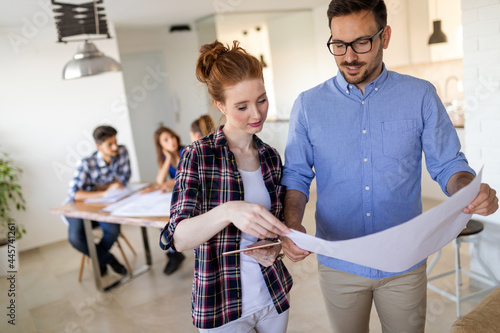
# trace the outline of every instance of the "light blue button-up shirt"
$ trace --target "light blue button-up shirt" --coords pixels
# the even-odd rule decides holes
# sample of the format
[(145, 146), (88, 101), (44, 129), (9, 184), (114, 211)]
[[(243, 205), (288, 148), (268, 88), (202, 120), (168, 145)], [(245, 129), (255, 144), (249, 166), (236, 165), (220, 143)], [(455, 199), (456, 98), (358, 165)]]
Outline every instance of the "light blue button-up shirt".
[[(448, 115), (433, 86), (427, 81), (389, 71), (384, 66), (381, 74), (365, 87), (364, 95), (356, 86), (348, 83), (341, 74), (299, 95), (291, 112), (289, 134), (285, 154), (285, 165), (282, 183), (290, 190), (298, 190), (308, 197), (310, 184), (315, 176), (317, 185), (316, 224), (316, 237), (329, 240), (344, 240), (372, 234), (405, 222), (422, 213), (421, 184), (422, 150), (425, 154), (427, 168), (432, 178), (438, 182), (445, 194), (448, 180), (455, 172), (466, 171), (475, 174), (460, 151), (460, 142)], [(329, 257), (318, 255), (319, 262), (331, 268), (371, 278), (382, 278), (400, 274), (385, 272)], [(365, 251), (375, 250), (366, 247)]]

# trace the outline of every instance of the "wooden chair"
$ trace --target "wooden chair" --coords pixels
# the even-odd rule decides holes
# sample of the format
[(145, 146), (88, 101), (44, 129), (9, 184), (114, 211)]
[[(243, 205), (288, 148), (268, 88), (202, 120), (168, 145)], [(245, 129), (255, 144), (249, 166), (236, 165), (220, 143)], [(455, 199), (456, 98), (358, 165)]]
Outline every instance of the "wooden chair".
[[(135, 257), (137, 254), (129, 241), (121, 231), (118, 238), (116, 241), (116, 243), (124, 260), (126, 268), (131, 276), (133, 275), (133, 271), (125, 254), (121, 245), (120, 241), (120, 237), (124, 240), (134, 255)], [(84, 254), (82, 254), (82, 256), (80, 268), (79, 272), (78, 281), (81, 282), (85, 263), (86, 258), (88, 263), (89, 259), (91, 259)]]
[[(133, 272), (130, 265), (128, 260), (124, 252), (119, 240), (120, 236), (125, 241), (130, 249), (134, 255), (135, 257), (137, 254), (129, 241), (121, 231), (116, 242), (123, 258), (125, 263), (125, 265), (128, 271), (131, 276), (133, 275)], [(78, 280), (80, 282), (81, 282), (85, 263), (85, 259), (89, 260), (91, 258), (87, 257), (84, 253), (82, 256), (79, 273)], [(69, 225), (69, 223), (67, 219), (64, 215), (61, 215), (61, 218), (64, 224)], [(65, 200), (62, 204), (66, 204), (69, 200)]]

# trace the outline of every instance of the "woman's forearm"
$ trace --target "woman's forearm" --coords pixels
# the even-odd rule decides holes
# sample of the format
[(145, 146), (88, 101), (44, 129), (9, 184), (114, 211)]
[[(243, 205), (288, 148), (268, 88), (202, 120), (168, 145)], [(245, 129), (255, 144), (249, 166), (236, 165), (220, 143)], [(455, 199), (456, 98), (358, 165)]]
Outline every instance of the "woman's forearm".
[(221, 205), (203, 214), (181, 221), (176, 227), (174, 235), (174, 244), (177, 251), (181, 251), (194, 248), (207, 241), (231, 223), (228, 219), (223, 217), (225, 215)]
[(162, 166), (158, 171), (156, 179), (156, 183), (158, 184), (162, 184), (167, 179), (168, 171), (169, 173), (170, 163), (168, 158), (163, 164)]
[(231, 223), (236, 227), (242, 231), (260, 239), (271, 238), (275, 238), (279, 235), (285, 235), (290, 232), (288, 228), (265, 208), (262, 205), (236, 200), (227, 202), (201, 215), (181, 221), (177, 226), (174, 235), (174, 245), (178, 250), (193, 248), (207, 241), (224, 228)]

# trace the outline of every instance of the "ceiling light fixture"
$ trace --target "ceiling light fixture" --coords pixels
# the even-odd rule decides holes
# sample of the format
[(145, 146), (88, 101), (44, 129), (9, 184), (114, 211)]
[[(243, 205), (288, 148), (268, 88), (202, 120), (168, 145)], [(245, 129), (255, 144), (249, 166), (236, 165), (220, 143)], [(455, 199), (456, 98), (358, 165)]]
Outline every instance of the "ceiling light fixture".
[(191, 29), (189, 25), (184, 24), (182, 25), (174, 25), (170, 26), (169, 32), (176, 32), (187, 31), (191, 31)]
[[(433, 44), (442, 43), (446, 43), (447, 41), (447, 37), (443, 31), (442, 32), (441, 20), (437, 20), (433, 21), (433, 32), (429, 38), (428, 43), (429, 45)], [(435, 14), (437, 18), (438, 16), (438, 8), (437, 0), (435, 2), (436, 9), (436, 13)]]
[[(82, 41), (82, 39), (66, 39), (68, 37), (85, 34), (88, 35), (106, 35), (106, 38), (111, 38), (108, 30), (106, 18), (104, 13), (100, 14), (99, 11), (103, 11), (104, 7), (98, 7), (97, 4), (103, 4), (102, 0), (79, 4), (74, 4), (62, 3), (52, 0), (52, 4), (59, 6), (53, 9), (55, 13), (60, 14), (55, 16), (57, 31), (58, 29), (58, 41), (66, 43), (76, 41)], [(88, 41), (104, 38), (90, 38), (84, 39), (73, 58), (64, 66), (63, 73), (63, 79), (74, 79), (109, 72), (121, 71), (121, 67), (119, 63), (98, 50), (94, 43)]]

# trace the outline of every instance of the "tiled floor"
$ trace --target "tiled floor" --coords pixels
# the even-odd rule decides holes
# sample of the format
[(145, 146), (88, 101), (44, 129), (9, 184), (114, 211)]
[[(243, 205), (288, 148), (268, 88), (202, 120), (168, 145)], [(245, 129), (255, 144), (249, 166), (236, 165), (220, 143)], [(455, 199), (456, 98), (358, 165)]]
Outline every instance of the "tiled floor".
[[(5, 305), (9, 299), (6, 292), (10, 282), (4, 277), (0, 279), (1, 301), (0, 332), (118, 332), (123, 333), (134, 332), (198, 332), (191, 324), (190, 309), (190, 296), (193, 261), (193, 256), (191, 252), (186, 251), (187, 259), (180, 270), (171, 276), (165, 276), (162, 272), (165, 261), (165, 255), (157, 245), (159, 230), (148, 230), (153, 257), (153, 270), (108, 293), (100, 293), (95, 290), (91, 267), (86, 267), (81, 284), (77, 280), (81, 256), (65, 241), (20, 253), (20, 266), (16, 288), (16, 326), (7, 324)], [(294, 286), (291, 293), (292, 304), (288, 332), (293, 333), (313, 332), (318, 333), (330, 331), (318, 282), (316, 260), (313, 255), (304, 261), (294, 264), (287, 262), (287, 266), (294, 278)], [(455, 319), (455, 304), (431, 291), (428, 291), (428, 303), (426, 333), (449, 332), (451, 325)], [(144, 261), (139, 230), (124, 226), (123, 231), (133, 243), (139, 254), (135, 257), (126, 249), (133, 266), (141, 265)], [(450, 244), (444, 248), (442, 257), (436, 269), (436, 273), (451, 269), (453, 265), (453, 249)], [(314, 198), (312, 196), (305, 215), (305, 225), (309, 233), (314, 233)], [(371, 332), (381, 332), (380, 325), (374, 308), (370, 325)], [(441, 286), (452, 292), (454, 288), (453, 275), (440, 281)], [(475, 299), (462, 303), (463, 313), (470, 311), (479, 300)], [(464, 266), (468, 267), (468, 247), (464, 246), (461, 251)], [(425, 200), (424, 208), (432, 207), (436, 202)], [(464, 278), (464, 292), (468, 292), (468, 279)]]

